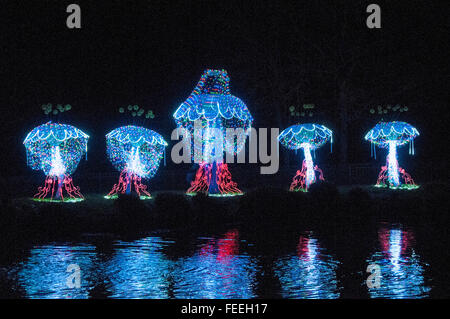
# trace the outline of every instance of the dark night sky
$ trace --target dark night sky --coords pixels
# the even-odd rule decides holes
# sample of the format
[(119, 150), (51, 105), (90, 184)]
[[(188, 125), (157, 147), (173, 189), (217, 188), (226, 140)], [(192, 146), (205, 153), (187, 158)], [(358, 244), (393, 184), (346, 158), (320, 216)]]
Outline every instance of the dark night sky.
[[(11, 163), (6, 173), (28, 174), (22, 141), (28, 131), (47, 120), (39, 107), (44, 103), (70, 103), (74, 108), (60, 120), (74, 125), (91, 135), (89, 150), (90, 166), (109, 171), (104, 148), (104, 135), (112, 129), (127, 122), (117, 112), (118, 107), (134, 104), (155, 110), (156, 118), (145, 124), (169, 139), (174, 125), (172, 114), (178, 105), (187, 98), (205, 68), (225, 68), (231, 77), (231, 92), (245, 101), (255, 120), (254, 127), (285, 127), (296, 122), (286, 114), (290, 104), (316, 103), (319, 113), (312, 120), (321, 122), (335, 130), (339, 144), (340, 111), (336, 106), (341, 82), (348, 83), (349, 112), (358, 112), (370, 105), (398, 103), (409, 106), (411, 111), (397, 119), (411, 122), (422, 133), (417, 142), (420, 161), (447, 162), (441, 153), (448, 145), (449, 58), (449, 5), (442, 1), (374, 1), (382, 7), (382, 30), (368, 30), (365, 25), (367, 1), (143, 1), (4, 1), (0, 4), (1, 16), (1, 67), (2, 81), (0, 99), (2, 110), (2, 163)], [(365, 112), (365, 116), (351, 121), (349, 125), (349, 160), (355, 162), (369, 162), (369, 147), (361, 136), (380, 119)], [(66, 5), (75, 2), (82, 8), (82, 30), (66, 29)], [(276, 120), (277, 109), (281, 109), (281, 119)], [(298, 86), (294, 95), (290, 89)]]

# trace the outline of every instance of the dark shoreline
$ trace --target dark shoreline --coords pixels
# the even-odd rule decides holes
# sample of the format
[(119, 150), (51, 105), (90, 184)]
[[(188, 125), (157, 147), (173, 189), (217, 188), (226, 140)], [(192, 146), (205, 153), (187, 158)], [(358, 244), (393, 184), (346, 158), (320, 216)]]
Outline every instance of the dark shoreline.
[(327, 182), (312, 188), (309, 193), (295, 193), (275, 188), (260, 188), (251, 190), (241, 196), (220, 198), (201, 195), (187, 196), (180, 192), (155, 192), (152, 199), (143, 201), (125, 196), (116, 200), (107, 200), (100, 194), (87, 194), (85, 201), (74, 203), (46, 203), (33, 201), (29, 198), (12, 199), (2, 204), (0, 229), (4, 237), (24, 242), (37, 238), (47, 238), (70, 237), (85, 233), (103, 233), (134, 234), (163, 228), (174, 229), (193, 229), (205, 227), (214, 228), (228, 224), (236, 224), (251, 227), (253, 232), (269, 230), (273, 228), (281, 228), (286, 231), (294, 225), (302, 224), (321, 228), (336, 224), (348, 229), (354, 224), (365, 225), (371, 220), (388, 220), (395, 222), (407, 221), (433, 229), (448, 224), (448, 186), (444, 184), (426, 184), (416, 190), (401, 190), (377, 189), (370, 187), (338, 188)]

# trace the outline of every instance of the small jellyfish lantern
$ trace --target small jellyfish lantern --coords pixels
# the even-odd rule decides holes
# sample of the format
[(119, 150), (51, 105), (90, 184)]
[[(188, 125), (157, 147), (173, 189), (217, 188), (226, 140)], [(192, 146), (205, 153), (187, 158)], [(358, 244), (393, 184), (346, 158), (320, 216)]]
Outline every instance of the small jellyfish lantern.
[(188, 195), (193, 195), (199, 192), (205, 193), (211, 196), (228, 196), (241, 195), (242, 191), (237, 188), (237, 183), (233, 182), (228, 166), (223, 160), (224, 151), (234, 156), (244, 149), (246, 138), (250, 131), (253, 119), (247, 107), (242, 100), (230, 94), (228, 73), (224, 70), (215, 70), (207, 69), (203, 74), (194, 90), (185, 102), (178, 107), (173, 116), (178, 127), (186, 130), (193, 138), (188, 141), (193, 145), (194, 152), (190, 154), (194, 161), (199, 163), (199, 168), (196, 173), (195, 178), (187, 192)]
[(301, 170), (297, 171), (290, 187), (290, 191), (307, 191), (310, 185), (316, 181), (316, 170), (319, 174), (319, 179), (324, 180), (322, 171), (318, 166), (313, 164), (311, 152), (319, 148), (329, 140), (332, 146), (332, 131), (324, 126), (322, 125), (307, 123), (309, 124), (301, 124), (290, 126), (279, 134), (278, 139), (280, 143), (289, 149), (296, 150), (302, 148), (304, 153), (304, 158)]
[[(405, 170), (398, 165), (397, 154), (397, 147), (405, 145), (409, 143), (409, 153), (414, 156), (414, 140), (419, 134), (418, 130), (406, 122), (380, 122), (364, 136), (366, 140), (371, 142), (371, 153), (376, 159), (376, 146), (388, 149), (388, 154), (386, 160), (386, 165), (382, 167), (377, 180), (376, 187), (388, 187), (394, 189), (415, 189), (419, 187)], [(399, 173), (402, 175), (400, 179)]]
[(147, 190), (147, 186), (142, 183), (142, 178), (151, 178), (156, 174), (165, 151), (165, 147), (168, 145), (161, 135), (149, 129), (135, 126), (125, 126), (115, 129), (106, 135), (107, 153), (109, 159), (113, 165), (120, 172), (119, 183), (115, 184), (109, 194), (104, 197), (109, 198), (117, 198), (118, 194), (131, 194), (133, 187), (140, 199), (150, 199), (151, 195)]
[(45, 173), (46, 177), (44, 186), (38, 188), (38, 192), (34, 197), (35, 200), (42, 201), (66, 201), (71, 202), (84, 200), (84, 198), (80, 192), (80, 188), (74, 185), (70, 175), (75, 171), (83, 155), (87, 153), (87, 144), (89, 136), (80, 130), (73, 126), (65, 124), (53, 123), (51, 121), (33, 129), (27, 136), (23, 143), (25, 145), (27, 154), (27, 163), (33, 170), (41, 170)]

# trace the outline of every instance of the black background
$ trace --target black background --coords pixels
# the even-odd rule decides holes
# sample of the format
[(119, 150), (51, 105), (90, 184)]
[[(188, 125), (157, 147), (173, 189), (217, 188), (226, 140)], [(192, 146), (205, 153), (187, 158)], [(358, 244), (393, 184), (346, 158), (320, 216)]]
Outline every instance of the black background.
[[(72, 1), (2, 1), (0, 5), (1, 17), (1, 101), (1, 122), (2, 176), (28, 174), (22, 142), (29, 130), (48, 120), (41, 110), (42, 103), (71, 104), (74, 108), (57, 119), (74, 125), (89, 134), (89, 170), (113, 171), (105, 155), (104, 135), (111, 130), (130, 121), (116, 111), (121, 106), (136, 104), (154, 111), (156, 118), (144, 123), (170, 140), (170, 134), (175, 125), (172, 115), (178, 105), (186, 99), (205, 68), (225, 68), (231, 77), (231, 92), (246, 103), (255, 120), (253, 127), (285, 127), (302, 120), (289, 117), (288, 106), (316, 103), (315, 116), (306, 120), (324, 124), (335, 131), (336, 151), (327, 160), (342, 163), (370, 162), (369, 144), (363, 140), (364, 134), (382, 118), (368, 112), (370, 106), (397, 104), (408, 106), (410, 111), (393, 117), (409, 122), (422, 133), (416, 141), (418, 155), (414, 160), (423, 165), (446, 164), (445, 153), (448, 143), (449, 61), (449, 6), (447, 1), (377, 1), (382, 11), (382, 29), (367, 29), (366, 22), (368, 1), (75, 1), (82, 8), (82, 29), (67, 29), (66, 24), (66, 8)], [(348, 141), (348, 150), (343, 149), (344, 140)], [(291, 156), (287, 150), (281, 156)]]

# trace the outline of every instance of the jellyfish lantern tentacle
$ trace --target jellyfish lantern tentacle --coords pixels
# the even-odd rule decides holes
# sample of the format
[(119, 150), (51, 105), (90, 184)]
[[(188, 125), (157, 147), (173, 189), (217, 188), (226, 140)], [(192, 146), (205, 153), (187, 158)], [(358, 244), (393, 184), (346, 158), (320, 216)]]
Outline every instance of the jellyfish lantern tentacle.
[(38, 193), (33, 197), (37, 200), (48, 201), (76, 201), (84, 199), (79, 187), (74, 186), (71, 175), (76, 169), (81, 159), (87, 152), (87, 143), (89, 136), (80, 130), (71, 125), (56, 123), (50, 121), (33, 129), (27, 136), (23, 142), (26, 148), (28, 165), (35, 170), (42, 170), (46, 176), (44, 186), (38, 188)]
[(238, 194), (243, 192), (237, 187), (237, 183), (232, 181), (232, 179), (231, 174), (228, 168), (228, 165), (224, 163), (218, 165), (217, 174), (218, 186), (221, 194)]
[(280, 143), (289, 149), (297, 150), (298, 149), (303, 149), (304, 157), (301, 170), (297, 170), (297, 171), (290, 186), (290, 191), (307, 191), (311, 184), (316, 183), (316, 171), (319, 175), (319, 180), (323, 181), (324, 179), (322, 170), (316, 165), (314, 165), (311, 153), (329, 141), (332, 143), (332, 131), (324, 126), (322, 125), (310, 123), (300, 124), (291, 126), (281, 132), (278, 138)]
[(108, 158), (116, 169), (120, 172), (119, 180), (105, 198), (115, 198), (120, 194), (131, 194), (133, 189), (141, 199), (146, 199), (151, 198), (151, 194), (147, 190), (147, 186), (142, 183), (143, 178), (149, 179), (155, 175), (158, 169), (164, 154), (165, 147), (168, 145), (161, 135), (149, 129), (130, 125), (117, 128), (106, 135)]
[(200, 166), (196, 173), (194, 180), (191, 182), (191, 186), (187, 191), (187, 193), (193, 194), (201, 192), (202, 193), (207, 193), (208, 191), (209, 183), (211, 176), (211, 166), (205, 163), (200, 163)]
[(194, 194), (200, 192), (216, 196), (226, 196), (242, 194), (242, 192), (232, 180), (231, 174), (223, 158), (225, 152), (234, 156), (243, 150), (247, 136), (250, 131), (253, 119), (246, 105), (238, 98), (230, 94), (228, 73), (224, 70), (217, 70), (207, 69), (203, 74), (190, 96), (178, 107), (173, 116), (178, 127), (183, 128), (193, 137), (190, 142), (193, 146), (194, 151), (190, 158), (200, 165), (190, 187), (186, 194)]
[[(394, 189), (400, 188), (403, 189), (414, 189), (419, 187), (405, 170), (398, 165), (397, 148), (410, 143), (410, 149), (414, 139), (419, 135), (418, 130), (406, 122), (400, 122), (394, 121), (392, 122), (380, 122), (365, 135), (365, 139), (375, 146), (388, 149), (388, 154), (386, 158), (386, 166), (382, 165), (375, 187), (388, 187)], [(411, 150), (409, 154), (414, 154)]]

